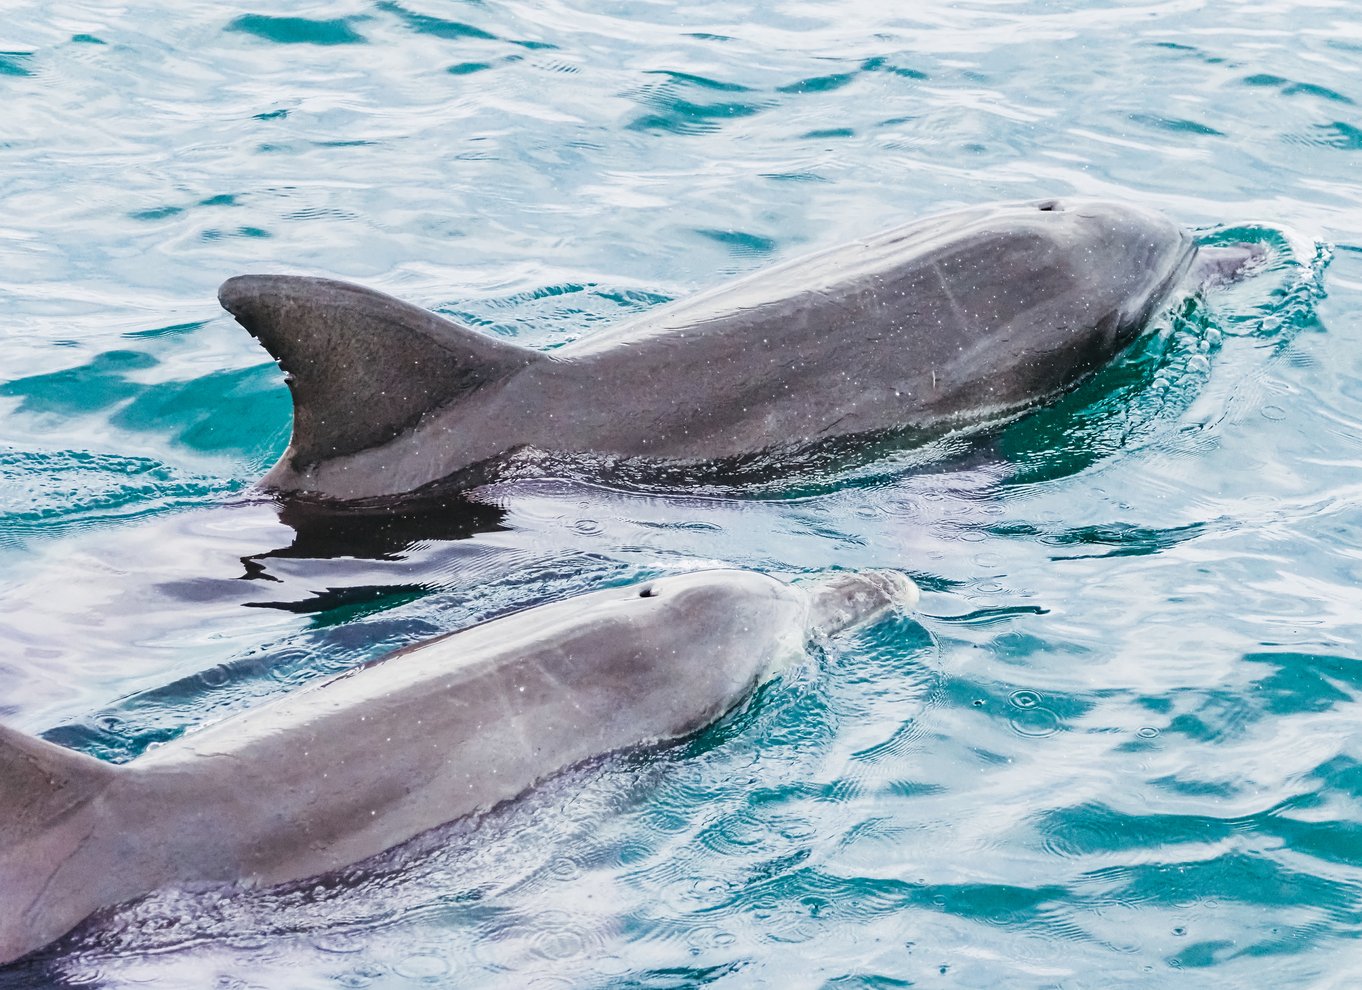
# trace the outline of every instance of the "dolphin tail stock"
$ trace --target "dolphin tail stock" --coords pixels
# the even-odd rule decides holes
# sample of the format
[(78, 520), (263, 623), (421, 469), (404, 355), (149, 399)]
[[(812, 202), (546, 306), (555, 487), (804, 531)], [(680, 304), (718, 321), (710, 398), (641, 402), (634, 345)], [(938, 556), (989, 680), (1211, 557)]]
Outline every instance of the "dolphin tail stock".
[(116, 777), (119, 769), (114, 765), (0, 725), (0, 849), (11, 849), (62, 819), (72, 810), (95, 796)]
[[(76, 903), (78, 896), (62, 897), (54, 893), (53, 874), (86, 840), (94, 825), (86, 810), (121, 773), (121, 768), (0, 725), (0, 966), (13, 961), (64, 933), (98, 904)], [(85, 877), (84, 882), (94, 888), (101, 878)]]
[(337, 280), (286, 275), (240, 275), (227, 280), (219, 289), (219, 301), (266, 349), (286, 373), (294, 405), (293, 435), (287, 457), (300, 469), (382, 445), (417, 423), (427, 412), (451, 404), (544, 358), (538, 352), (475, 332), (428, 311), (371, 289)]

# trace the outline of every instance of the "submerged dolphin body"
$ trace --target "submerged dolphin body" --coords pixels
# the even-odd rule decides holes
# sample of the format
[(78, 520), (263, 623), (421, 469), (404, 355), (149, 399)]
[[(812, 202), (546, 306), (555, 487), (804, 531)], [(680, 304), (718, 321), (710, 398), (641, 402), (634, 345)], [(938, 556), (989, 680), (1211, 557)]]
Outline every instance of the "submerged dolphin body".
[[(219, 300), (286, 371), (295, 406), (291, 446), (262, 482), (267, 488), (348, 500), (403, 494), (442, 480), (480, 474), (520, 449), (654, 465), (705, 465), (714, 471), (762, 454), (777, 470), (785, 456), (843, 438), (907, 431), (928, 435), (1022, 409), (1074, 385), (1126, 346), (1196, 265), (1197, 245), (1164, 215), (1123, 204), (1055, 201), (978, 207), (930, 218), (772, 268), (545, 353), (484, 335), (373, 290), (337, 281), (284, 275), (243, 275), (222, 284)], [(1203, 276), (1233, 273), (1253, 252), (1202, 253)]]
[(234, 881), (271, 885), (318, 875), (366, 859), (433, 827), (514, 797), (548, 774), (619, 748), (681, 737), (706, 725), (737, 704), (761, 678), (800, 653), (813, 630), (831, 633), (917, 601), (917, 589), (906, 577), (890, 572), (846, 573), (806, 585), (792, 585), (749, 571), (713, 570), (603, 591), (533, 608), (398, 651), (382, 660), (173, 741), (125, 765), (112, 765), (0, 726), (0, 965), (57, 939), (93, 912), (167, 886)]

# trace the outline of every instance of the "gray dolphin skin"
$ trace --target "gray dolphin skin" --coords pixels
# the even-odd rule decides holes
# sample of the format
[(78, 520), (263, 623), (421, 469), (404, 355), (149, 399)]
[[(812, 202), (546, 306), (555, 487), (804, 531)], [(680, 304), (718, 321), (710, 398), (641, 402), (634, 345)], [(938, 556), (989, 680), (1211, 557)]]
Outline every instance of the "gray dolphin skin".
[(553, 772), (620, 748), (676, 739), (707, 725), (741, 701), (759, 681), (802, 653), (811, 634), (835, 632), (917, 602), (917, 588), (897, 572), (842, 573), (795, 586), (751, 571), (708, 570), (588, 594), (529, 609), (398, 651), (363, 667), (175, 740), (124, 765), (112, 765), (0, 726), (0, 964), (11, 962), (61, 936), (93, 912), (168, 887), (220, 881), (272, 885), (311, 877), (364, 860), (437, 826), (512, 798)]
[(1196, 266), (1197, 247), (1187, 233), (1162, 214), (1129, 205), (1077, 200), (981, 206), (910, 223), (854, 243), (798, 259), (648, 313), (550, 352), (539, 352), (474, 331), (378, 292), (343, 282), (288, 275), (242, 275), (221, 286), (220, 301), (285, 370), (295, 406), (291, 445), (264, 479), (266, 489), (346, 500), (393, 496), (488, 468), (518, 451), (656, 464), (722, 464), (765, 453), (776, 467), (788, 452), (846, 438), (900, 431), (935, 434), (1031, 406), (1076, 384), (1127, 346), (1191, 273), (1203, 280), (1234, 275), (1253, 252), (1217, 249)]

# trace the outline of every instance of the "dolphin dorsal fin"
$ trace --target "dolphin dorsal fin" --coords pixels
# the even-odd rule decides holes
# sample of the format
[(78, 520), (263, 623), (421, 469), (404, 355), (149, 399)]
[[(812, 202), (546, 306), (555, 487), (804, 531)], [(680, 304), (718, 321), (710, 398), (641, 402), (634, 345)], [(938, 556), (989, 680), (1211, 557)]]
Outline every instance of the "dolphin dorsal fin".
[(72, 810), (98, 794), (120, 772), (116, 766), (0, 725), (0, 849), (12, 848), (61, 820)]
[(494, 339), (378, 291), (341, 281), (288, 275), (242, 275), (227, 280), (218, 291), (221, 304), (265, 347), (286, 373), (295, 408), (290, 456), (300, 468), (383, 444), (414, 425), (426, 413), (449, 404), (542, 358), (539, 352)]

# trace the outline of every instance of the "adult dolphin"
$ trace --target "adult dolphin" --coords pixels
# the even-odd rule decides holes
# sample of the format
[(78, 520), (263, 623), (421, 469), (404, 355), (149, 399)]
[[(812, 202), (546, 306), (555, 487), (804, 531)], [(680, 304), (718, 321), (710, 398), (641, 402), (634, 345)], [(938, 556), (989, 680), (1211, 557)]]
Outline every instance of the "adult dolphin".
[[(842, 438), (902, 431), (930, 435), (1026, 407), (1072, 386), (1125, 347), (1196, 266), (1197, 247), (1187, 233), (1161, 214), (1134, 206), (1086, 201), (980, 206), (915, 222), (766, 270), (546, 353), (535, 351), (469, 329), (373, 290), (337, 281), (285, 275), (242, 275), (222, 284), (219, 300), (284, 368), (294, 401), (293, 440), (262, 483), (271, 489), (349, 500), (407, 493), (440, 480), (473, 483), (518, 449), (652, 465), (706, 466), (721, 473), (753, 457), (776, 472), (792, 453)], [(1234, 272), (1254, 255), (1251, 249), (1206, 251), (1195, 277)]]
[(0, 966), (41, 947), (98, 910), (168, 886), (235, 881), (271, 885), (315, 876), (365, 859), (436, 826), (512, 798), (552, 772), (619, 748), (678, 738), (711, 722), (741, 700), (760, 679), (799, 654), (814, 631), (830, 634), (918, 600), (913, 582), (894, 572), (844, 573), (796, 586), (754, 572), (712, 569), (589, 594), (526, 610), (398, 651), (371, 664), (173, 741), (125, 765), (112, 765), (0, 726)]

